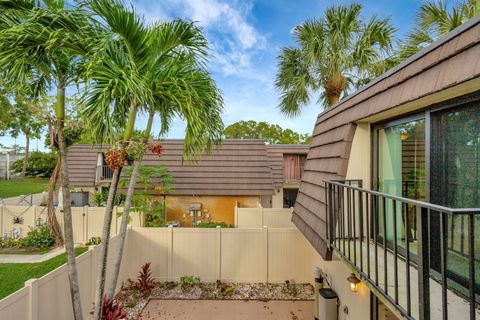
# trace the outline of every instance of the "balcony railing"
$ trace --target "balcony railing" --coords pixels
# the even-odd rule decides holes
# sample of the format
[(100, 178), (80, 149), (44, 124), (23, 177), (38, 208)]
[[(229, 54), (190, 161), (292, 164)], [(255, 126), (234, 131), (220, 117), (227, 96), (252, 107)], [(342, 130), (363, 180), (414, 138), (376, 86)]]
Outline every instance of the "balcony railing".
[(112, 178), (113, 174), (112, 170), (108, 166), (104, 165), (100, 166), (100, 164), (97, 168), (96, 175), (97, 181), (109, 180)]
[(346, 181), (325, 181), (326, 195), (327, 237), (330, 248), (354, 267), (363, 280), (367, 282), (372, 289), (382, 295), (395, 307), (402, 317), (409, 319), (480, 319), (480, 313), (477, 307), (480, 284), (480, 263), (479, 256), (480, 240), (475, 234), (480, 227), (480, 209), (454, 209), (365, 189), (359, 179)]

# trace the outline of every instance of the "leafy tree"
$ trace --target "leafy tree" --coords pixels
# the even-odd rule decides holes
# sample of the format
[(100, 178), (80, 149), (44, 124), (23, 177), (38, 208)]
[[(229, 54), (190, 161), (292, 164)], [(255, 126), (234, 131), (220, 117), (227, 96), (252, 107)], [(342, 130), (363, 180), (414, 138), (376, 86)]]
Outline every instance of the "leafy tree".
[(61, 184), (64, 202), (64, 227), (65, 243), (74, 319), (83, 319), (73, 240), (73, 234), (68, 172), (66, 159), (67, 152), (63, 130), (66, 117), (66, 88), (78, 81), (83, 60), (79, 52), (87, 52), (95, 42), (97, 32), (91, 32), (91, 24), (84, 12), (72, 7), (62, 0), (48, 1), (26, 1), (2, 0), (0, 4), (0, 72), (5, 83), (5, 87), (15, 90), (25, 87), (32, 88), (32, 96), (37, 97), (49, 91), (56, 92), (54, 127), (50, 125), (51, 131), (52, 145), (58, 148), (61, 167)]
[(285, 115), (293, 117), (300, 114), (302, 107), (310, 102), (312, 91), (321, 90), (319, 100), (327, 108), (337, 103), (342, 96), (346, 94), (349, 85), (360, 85), (387, 70), (395, 62), (390, 57), (395, 29), (391, 24), (389, 18), (380, 19), (375, 16), (367, 21), (361, 15), (362, 5), (355, 3), (348, 5), (340, 5), (327, 8), (323, 18), (309, 20), (295, 27), (294, 36), (298, 46), (283, 48), (278, 60), (278, 71), (276, 77), (276, 87), (280, 90), (282, 95), (279, 108)]
[[(151, 133), (154, 116), (158, 115), (161, 121), (161, 133), (167, 133), (174, 117), (178, 116), (187, 121), (184, 160), (207, 149), (220, 138), (223, 131), (223, 125), (221, 120), (222, 100), (214, 82), (204, 68), (206, 53), (206, 41), (200, 29), (192, 23), (178, 20), (149, 24), (131, 8), (118, 0), (86, 0), (87, 9), (95, 16), (99, 17), (99, 25), (103, 36), (102, 45), (88, 64), (89, 78), (82, 102), (84, 106), (83, 115), (91, 125), (91, 130), (99, 140), (115, 143), (115, 134), (120, 131), (124, 133), (118, 147), (119, 151), (128, 150), (134, 141), (134, 132), (136, 115), (139, 111), (146, 112), (149, 116), (142, 143), (146, 143)], [(120, 174), (122, 166), (115, 168), (110, 186), (102, 237), (102, 249), (95, 303), (94, 319), (99, 319), (101, 311), (101, 300), (104, 290), (106, 263), (114, 198), (116, 194)], [(115, 256), (114, 268), (107, 297), (113, 297), (122, 257), (129, 211), (132, 204), (133, 194), (143, 155), (140, 151), (133, 160), (134, 165), (127, 193), (120, 231), (120, 246)]]
[(450, 7), (447, 0), (429, 0), (422, 4), (417, 14), (415, 25), (404, 40), (401, 42), (401, 46), (398, 55), (401, 60), (405, 59), (432, 43), (437, 39), (446, 34), (480, 13), (480, 0), (464, 0)]
[(258, 122), (251, 120), (249, 121), (240, 121), (230, 125), (224, 130), (225, 138), (230, 139), (263, 139), (270, 144), (309, 144), (311, 140), (311, 136), (307, 134), (300, 134), (290, 129), (282, 129), (279, 125), (275, 125), (264, 122)]
[(48, 98), (44, 98), (34, 102), (27, 98), (25, 94), (17, 91), (12, 98), (13, 103), (7, 104), (4, 109), (4, 113), (5, 121), (2, 126), (3, 128), (11, 137), (16, 138), (21, 135), (24, 135), (26, 140), (25, 147), (25, 155), (23, 159), (23, 163), (22, 170), (19, 172), (23, 178), (25, 177), (29, 160), (29, 155), (30, 139), (39, 138), (41, 133), (45, 127), (46, 123), (42, 110), (46, 109)]
[[(36, 151), (32, 153), (30, 157), (29, 157), (25, 172), (27, 176), (36, 177), (36, 176), (49, 177), (51, 176), (55, 168), (57, 160), (57, 155), (53, 153), (45, 153)], [(24, 162), (22, 159), (16, 161), (12, 163), (11, 168), (13, 172), (19, 173), (23, 172), (24, 168)]]
[[(132, 200), (132, 206), (131, 211), (143, 213), (145, 218), (145, 226), (150, 227), (163, 227), (165, 222), (165, 208), (163, 204), (158, 201), (158, 194), (166, 194), (173, 191), (172, 185), (175, 183), (170, 173), (166, 167), (162, 165), (158, 166), (140, 166), (137, 181), (143, 189), (134, 193)], [(130, 181), (133, 172), (133, 168), (126, 168), (124, 171), (126, 178), (121, 181), (121, 183), (125, 188)], [(155, 182), (151, 181), (155, 178)]]

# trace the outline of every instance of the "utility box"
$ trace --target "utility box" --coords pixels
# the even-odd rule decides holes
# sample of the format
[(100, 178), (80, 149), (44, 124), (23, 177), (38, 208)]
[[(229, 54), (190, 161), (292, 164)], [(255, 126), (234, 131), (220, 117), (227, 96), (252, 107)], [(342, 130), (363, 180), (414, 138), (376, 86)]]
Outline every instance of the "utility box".
[(76, 192), (74, 191), (70, 193), (71, 202), (71, 206), (74, 207), (81, 207), (85, 206), (89, 204), (89, 192), (85, 192), (81, 191), (82, 192)]
[(338, 296), (335, 291), (329, 288), (321, 288), (318, 293), (318, 312), (319, 310), (318, 319), (321, 320), (337, 320), (337, 315), (338, 311), (337, 304)]

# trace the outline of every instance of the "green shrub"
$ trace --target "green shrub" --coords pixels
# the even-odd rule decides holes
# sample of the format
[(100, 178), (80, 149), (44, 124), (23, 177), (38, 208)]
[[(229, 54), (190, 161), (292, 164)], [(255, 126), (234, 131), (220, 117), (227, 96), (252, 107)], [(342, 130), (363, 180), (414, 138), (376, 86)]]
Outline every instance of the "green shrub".
[(44, 225), (39, 227), (32, 229), (27, 233), (27, 235), (19, 240), (19, 247), (28, 247), (47, 248), (52, 247), (55, 243), (56, 238), (49, 225)]
[(227, 224), (223, 222), (202, 222), (197, 224), (197, 227), (202, 228), (216, 228), (217, 226), (223, 228), (233, 228), (233, 226), (229, 224)]
[[(30, 154), (27, 164), (26, 175), (34, 177), (39, 176), (46, 177), (50, 177), (56, 165), (57, 155), (52, 153), (47, 153), (39, 152), (35, 151)], [(13, 172), (18, 173), (22, 173), (23, 163), (23, 159), (19, 159), (11, 164), (10, 168)]]
[(5, 239), (7, 240), (0, 239), (0, 248), (9, 248), (18, 247), (19, 245), (19, 241), (12, 238)]
[(182, 290), (182, 291), (186, 292), (191, 291), (192, 288), (196, 285), (200, 283), (200, 277), (190, 276), (185, 275), (187, 276), (183, 276), (180, 278), (180, 282)]

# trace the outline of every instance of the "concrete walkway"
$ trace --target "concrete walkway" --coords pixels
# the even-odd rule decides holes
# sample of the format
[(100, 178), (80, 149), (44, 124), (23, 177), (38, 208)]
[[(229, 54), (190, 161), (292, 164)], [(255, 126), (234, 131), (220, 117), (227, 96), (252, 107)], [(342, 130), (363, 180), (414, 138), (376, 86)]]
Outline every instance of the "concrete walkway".
[(37, 263), (45, 261), (57, 256), (65, 252), (65, 247), (60, 247), (52, 250), (47, 253), (43, 254), (0, 254), (0, 263)]
[(29, 195), (25, 195), (9, 198), (5, 198), (1, 199), (0, 204), (2, 204), (12, 206), (23, 206), (40, 205), (44, 199), (46, 199), (47, 194), (48, 193), (45, 192), (41, 193), (33, 194)]
[(141, 318), (145, 320), (175, 319), (176, 320), (218, 320), (222, 319), (241, 320), (274, 320), (309, 320), (314, 318), (314, 301), (271, 301), (267, 302), (257, 301), (229, 300), (150, 300), (142, 313)]

